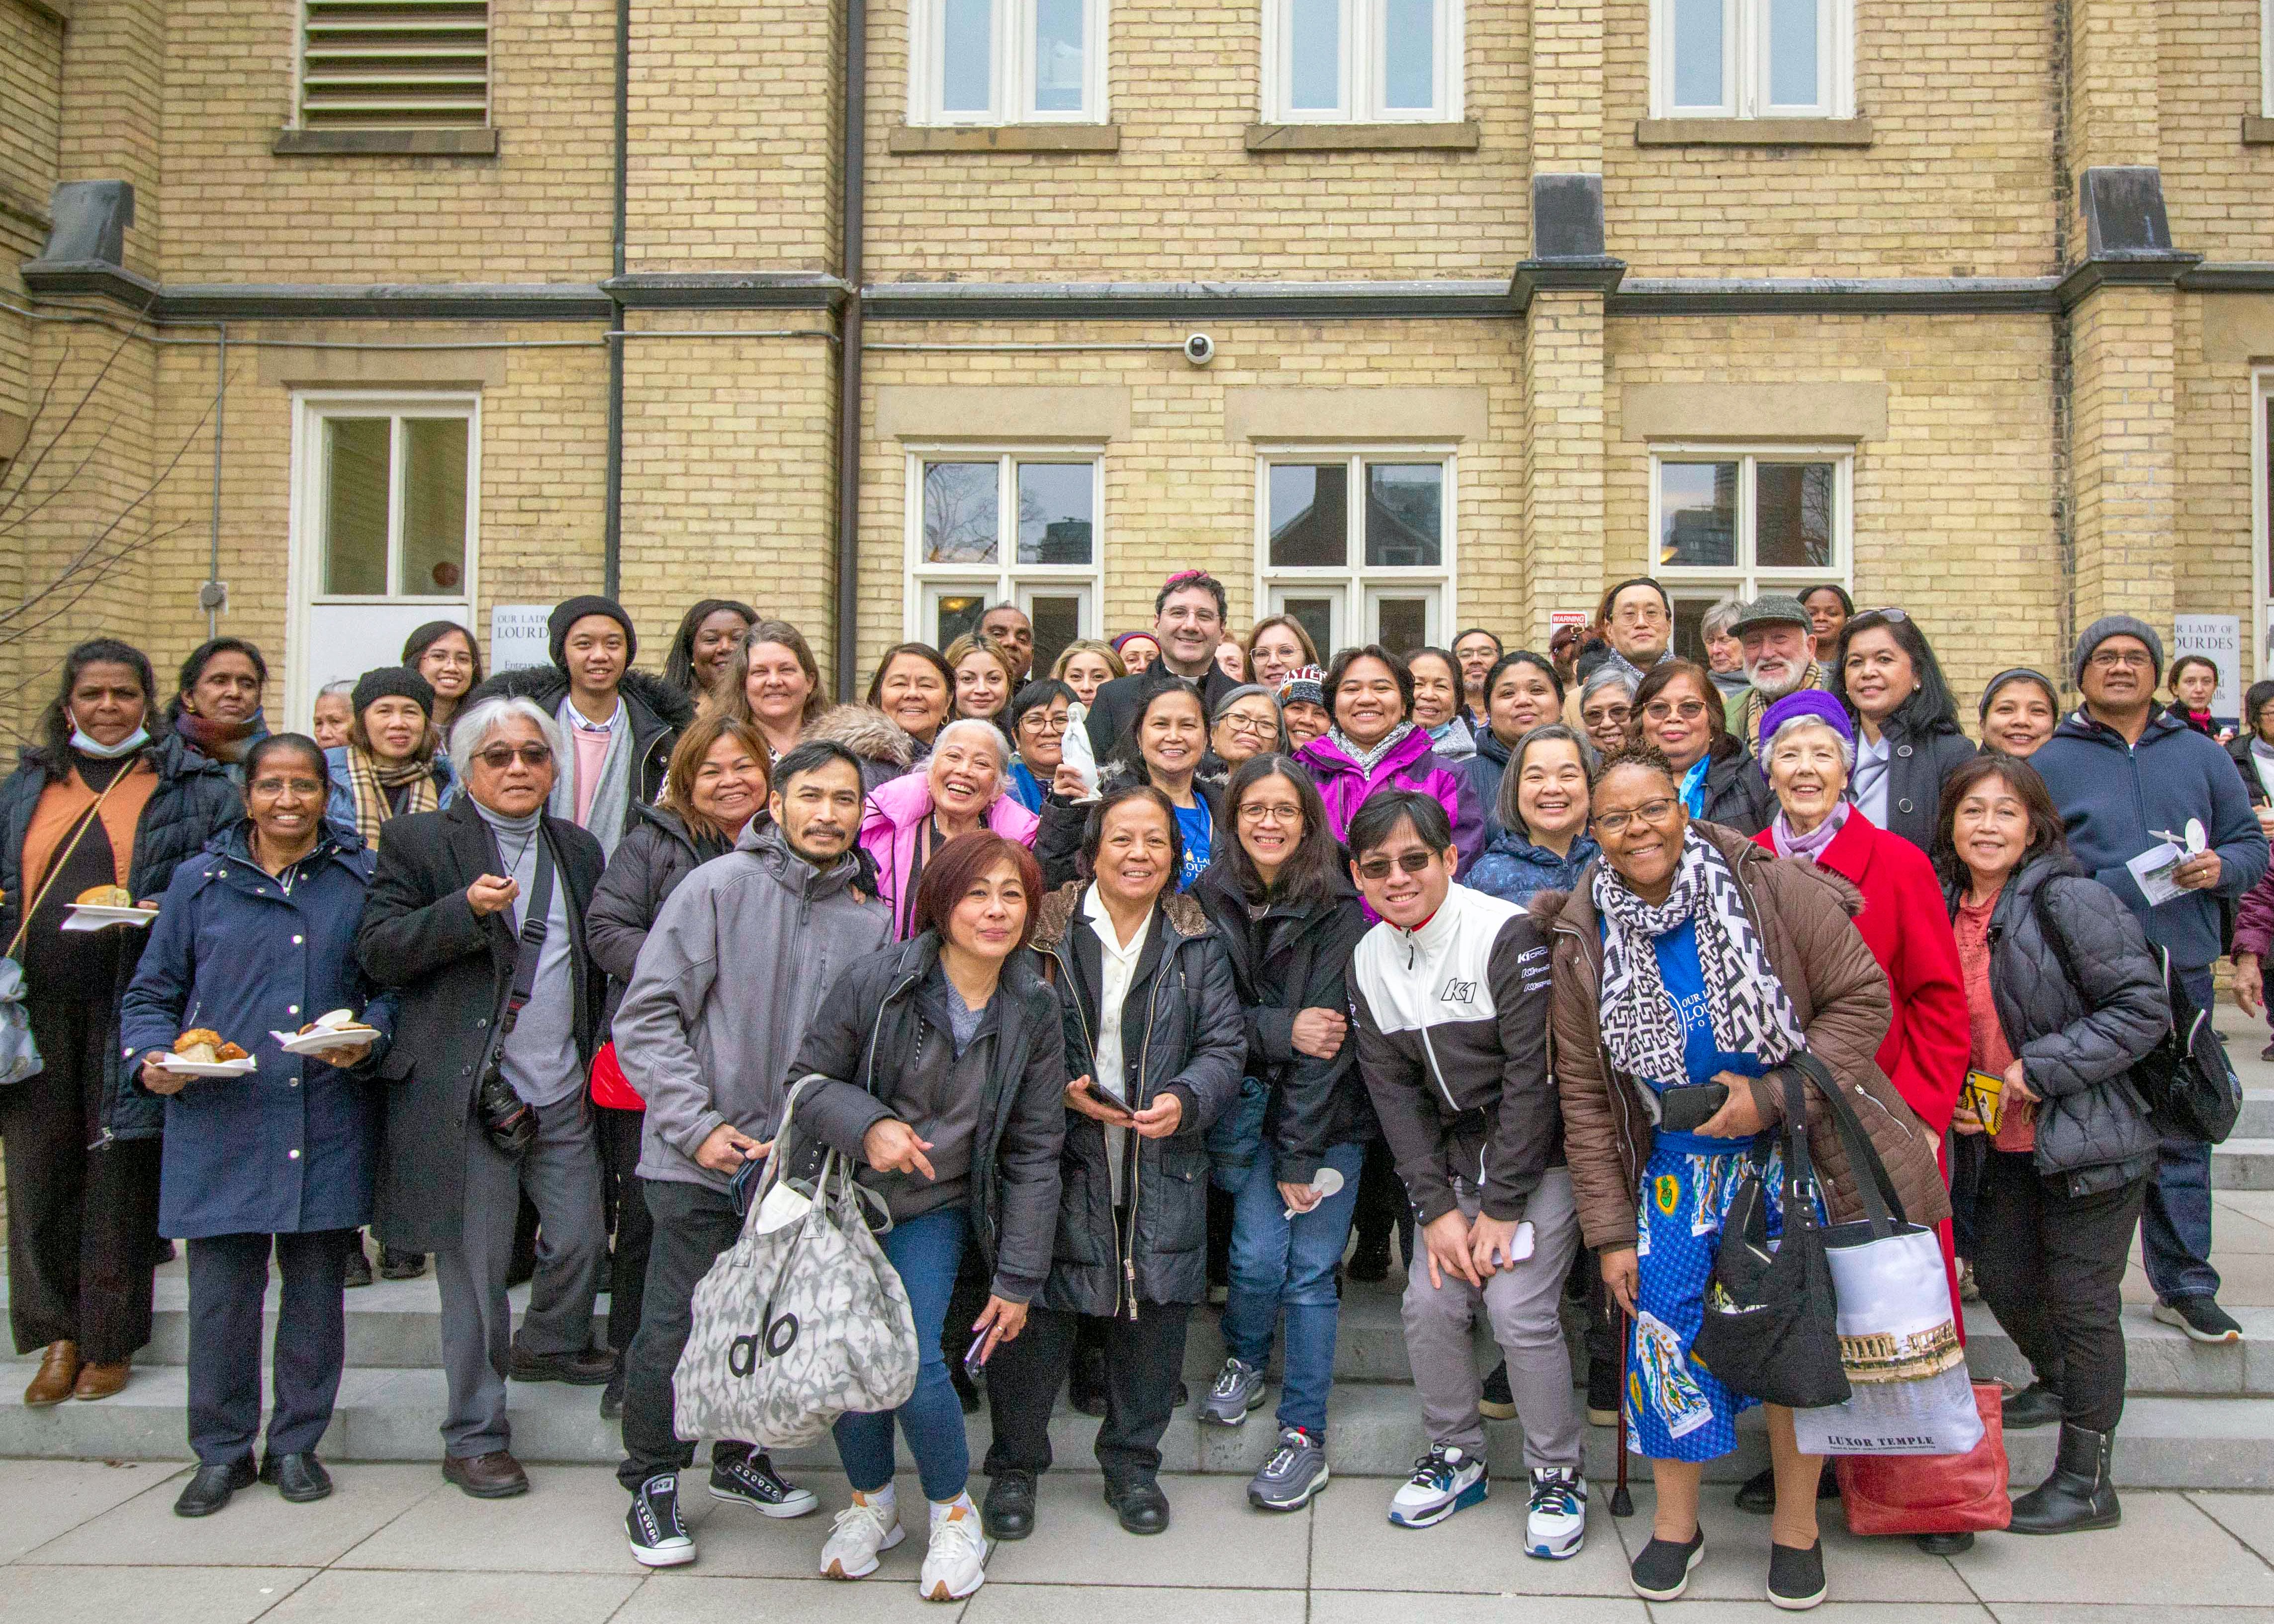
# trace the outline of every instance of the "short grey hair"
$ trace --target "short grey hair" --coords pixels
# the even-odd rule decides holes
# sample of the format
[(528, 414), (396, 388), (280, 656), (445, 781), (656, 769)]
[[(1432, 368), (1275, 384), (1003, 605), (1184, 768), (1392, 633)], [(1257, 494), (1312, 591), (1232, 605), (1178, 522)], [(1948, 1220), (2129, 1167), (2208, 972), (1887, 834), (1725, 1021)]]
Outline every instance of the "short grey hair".
[(1806, 729), (1818, 729), (1831, 735), (1839, 749), (1844, 772), (1852, 777), (1856, 756), (1855, 747), (1851, 740), (1843, 736), (1820, 715), (1802, 714), (1787, 718), (1761, 745), (1759, 758), (1764, 777), (1777, 744), (1787, 736)]
[(1558, 741), (1569, 742), (1575, 747), (1582, 775), (1583, 801), (1600, 752), (1581, 732), (1560, 721), (1538, 725), (1523, 734), (1510, 752), (1495, 801), (1495, 814), (1501, 823), (1528, 842), (1532, 838), (1518, 808), (1518, 797), (1523, 764), (1529, 749), (1539, 744)]
[(1596, 669), (1585, 681), (1580, 690), (1580, 704), (1583, 710), (1587, 703), (1607, 688), (1617, 686), (1630, 702), (1639, 687), (1639, 679), (1628, 669), (1621, 665), (1608, 662)]
[(1744, 599), (1733, 595), (1716, 601), (1707, 608), (1700, 622), (1700, 636), (1707, 640), (1728, 634), (1728, 629), (1739, 618), (1746, 606)]
[(318, 698), (335, 696), (350, 699), (357, 682), (352, 679), (343, 679), (325, 685), (319, 689)]
[(952, 735), (974, 731), (989, 743), (997, 759), (998, 775), (1007, 775), (1009, 762), (1009, 743), (1001, 729), (993, 721), (976, 718), (959, 718), (945, 723), (935, 735), (932, 749), (935, 756)]
[(558, 721), (534, 701), (525, 697), (493, 696), (482, 700), (453, 721), (448, 754), (458, 783), (470, 784), (473, 760), (490, 733), (510, 720), (522, 719), (536, 725), (552, 754), (556, 772), (561, 770), (568, 746)]

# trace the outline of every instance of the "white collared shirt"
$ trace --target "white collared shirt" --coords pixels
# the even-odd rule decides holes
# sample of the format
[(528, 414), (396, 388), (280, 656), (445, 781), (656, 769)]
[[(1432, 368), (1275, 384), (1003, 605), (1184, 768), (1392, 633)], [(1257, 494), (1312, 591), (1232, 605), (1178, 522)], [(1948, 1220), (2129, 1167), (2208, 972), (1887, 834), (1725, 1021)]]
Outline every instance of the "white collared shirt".
[[(1124, 945), (1094, 883), (1083, 896), (1083, 914), (1098, 938), (1101, 951), (1101, 980), (1093, 1077), (1100, 1087), (1128, 1097), (1124, 1083), (1122, 1012), (1152, 921), (1150, 909)], [(1107, 1126), (1106, 1134), (1112, 1195), (1116, 1206), (1121, 1205), (1126, 1129)]]

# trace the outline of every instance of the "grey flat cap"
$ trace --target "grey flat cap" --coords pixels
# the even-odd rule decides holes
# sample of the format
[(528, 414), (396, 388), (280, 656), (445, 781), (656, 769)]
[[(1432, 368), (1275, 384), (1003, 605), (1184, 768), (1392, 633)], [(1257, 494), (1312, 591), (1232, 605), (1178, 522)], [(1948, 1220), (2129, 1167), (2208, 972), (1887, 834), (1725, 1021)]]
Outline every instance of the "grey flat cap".
[(1813, 622), (1811, 613), (1796, 596), (1780, 593), (1769, 593), (1761, 596), (1743, 605), (1737, 617), (1728, 628), (1728, 635), (1741, 637), (1747, 630), (1777, 624), (1790, 624), (1812, 631)]

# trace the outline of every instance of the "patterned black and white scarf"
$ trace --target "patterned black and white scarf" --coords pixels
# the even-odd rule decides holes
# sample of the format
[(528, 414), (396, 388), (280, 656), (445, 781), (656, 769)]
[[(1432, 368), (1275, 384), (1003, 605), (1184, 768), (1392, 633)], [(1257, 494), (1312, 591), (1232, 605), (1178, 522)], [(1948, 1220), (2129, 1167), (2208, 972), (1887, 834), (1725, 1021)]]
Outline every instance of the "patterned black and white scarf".
[(1715, 1047), (1729, 1054), (1750, 1054), (1773, 1066), (1805, 1048), (1797, 1015), (1745, 910), (1733, 871), (1723, 855), (1693, 830), (1686, 833), (1672, 889), (1665, 902), (1653, 907), (1637, 896), (1607, 863), (1597, 866), (1593, 897), (1605, 925), (1600, 1028), (1606, 1050), (1620, 1070), (1664, 1089), (1688, 1084), (1683, 1019), (1663, 985), (1653, 940), (1692, 920)]

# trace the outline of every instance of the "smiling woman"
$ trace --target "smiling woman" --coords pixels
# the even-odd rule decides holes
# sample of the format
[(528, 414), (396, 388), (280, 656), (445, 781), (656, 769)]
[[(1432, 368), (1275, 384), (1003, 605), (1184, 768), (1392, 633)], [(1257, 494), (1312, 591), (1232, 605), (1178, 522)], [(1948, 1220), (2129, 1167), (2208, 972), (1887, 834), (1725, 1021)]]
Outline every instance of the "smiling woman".
[(1434, 754), (1428, 735), (1412, 722), (1412, 675), (1402, 657), (1376, 643), (1339, 652), (1322, 685), (1334, 723), (1326, 737), (1314, 740), (1296, 753), (1317, 781), (1336, 838), (1345, 840), (1352, 816), (1369, 796), (1386, 786), (1432, 794), (1446, 809), (1463, 869), (1472, 861), (1484, 840), (1484, 816), (1472, 786), (1457, 769)]
[(417, 672), (404, 666), (365, 672), (352, 690), (348, 741), (326, 752), (330, 795), (327, 816), (342, 827), (358, 831), (365, 846), (377, 849), (388, 821), (407, 814), (436, 810), (454, 797), (456, 786), (447, 759), (436, 757), (431, 718), (435, 700), (433, 687)]
[(918, 883), (934, 853), (957, 836), (984, 828), (1029, 847), (1035, 845), (1038, 821), (1008, 793), (1009, 751), (1001, 732), (990, 722), (960, 718), (940, 727), (923, 769), (885, 784), (870, 794), (860, 840), (877, 865), (877, 896), (893, 907), (896, 937), (916, 933), (914, 910)]

